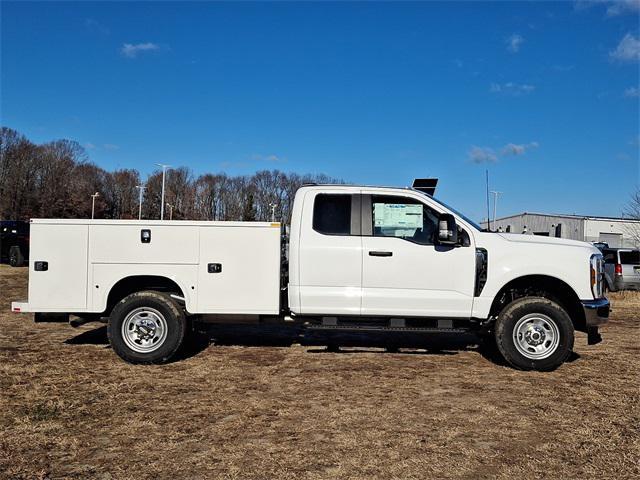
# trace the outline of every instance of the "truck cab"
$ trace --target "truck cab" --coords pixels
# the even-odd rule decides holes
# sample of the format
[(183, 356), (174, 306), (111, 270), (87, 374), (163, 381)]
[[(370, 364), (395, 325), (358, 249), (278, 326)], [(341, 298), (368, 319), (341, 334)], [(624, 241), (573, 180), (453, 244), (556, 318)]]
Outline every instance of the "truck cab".
[[(305, 185), (296, 192), (288, 235), (282, 235), (280, 224), (252, 222), (109, 221), (36, 220), (32, 225), (33, 250), (30, 263), (29, 302), (12, 304), (14, 311), (36, 311), (36, 320), (52, 313), (102, 318), (108, 322), (109, 337), (115, 352), (132, 363), (163, 363), (178, 351), (190, 322), (224, 315), (232, 321), (242, 315), (296, 326), (306, 332), (338, 332), (423, 335), (471, 333), (495, 345), (509, 363), (519, 369), (552, 370), (564, 362), (572, 350), (575, 330), (587, 332), (590, 345), (600, 341), (598, 326), (607, 320), (610, 305), (603, 292), (603, 260), (600, 251), (588, 243), (554, 238), (488, 232), (452, 208), (418, 189), (341, 185)], [(65, 249), (66, 237), (74, 238), (79, 248), (73, 257)], [(72, 266), (77, 270), (71, 282), (64, 281)]]
[(360, 188), (337, 186), (302, 187), (295, 197), (290, 243), (289, 288), (289, 307), (293, 313), (304, 315), (327, 315), (448, 317), (471, 318), (473, 307), (476, 257), (473, 227), (464, 219), (456, 219), (455, 230), (447, 230), (445, 234), (452, 237), (438, 239), (440, 217), (445, 214), (451, 223), (451, 213), (420, 192), (406, 189)]

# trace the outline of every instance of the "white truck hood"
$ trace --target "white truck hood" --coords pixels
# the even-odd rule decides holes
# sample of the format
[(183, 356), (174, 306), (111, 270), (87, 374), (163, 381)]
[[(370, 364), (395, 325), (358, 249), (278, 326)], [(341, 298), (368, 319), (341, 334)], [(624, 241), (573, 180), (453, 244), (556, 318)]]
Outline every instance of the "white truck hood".
[(511, 234), (499, 233), (499, 235), (506, 240), (511, 242), (535, 244), (562, 245), (560, 246), (571, 246), (594, 249), (594, 246), (587, 242), (575, 240), (551, 237), (523, 234), (517, 234), (509, 233)]

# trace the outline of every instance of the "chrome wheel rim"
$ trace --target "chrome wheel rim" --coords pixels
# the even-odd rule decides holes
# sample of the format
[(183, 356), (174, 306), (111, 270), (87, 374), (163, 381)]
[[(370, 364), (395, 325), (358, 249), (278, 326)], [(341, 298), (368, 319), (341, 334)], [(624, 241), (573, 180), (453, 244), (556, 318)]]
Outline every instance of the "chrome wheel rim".
[(517, 321), (513, 331), (513, 338), (517, 351), (527, 358), (537, 360), (548, 358), (557, 350), (560, 339), (559, 329), (555, 321), (548, 316), (543, 314), (536, 313), (526, 315)]
[(166, 339), (168, 330), (166, 321), (163, 315), (157, 310), (147, 307), (140, 307), (130, 312), (125, 319), (122, 325), (122, 336), (127, 346), (136, 352), (141, 353), (148, 353), (154, 351), (160, 347)]

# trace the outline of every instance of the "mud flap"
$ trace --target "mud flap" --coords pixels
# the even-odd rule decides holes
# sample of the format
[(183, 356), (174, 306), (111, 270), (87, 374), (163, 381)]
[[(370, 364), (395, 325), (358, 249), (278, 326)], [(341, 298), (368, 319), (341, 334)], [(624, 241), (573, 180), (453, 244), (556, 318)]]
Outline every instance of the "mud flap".
[(602, 342), (602, 338), (599, 332), (598, 327), (588, 327), (587, 331), (588, 339), (588, 345), (595, 345), (601, 342)]

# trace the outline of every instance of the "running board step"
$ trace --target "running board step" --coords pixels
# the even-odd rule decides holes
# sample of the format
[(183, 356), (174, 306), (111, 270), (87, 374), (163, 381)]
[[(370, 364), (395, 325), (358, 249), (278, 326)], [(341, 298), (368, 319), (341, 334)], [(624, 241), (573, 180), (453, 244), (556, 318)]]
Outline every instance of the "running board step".
[(315, 324), (313, 325), (307, 325), (305, 329), (315, 331), (338, 331), (361, 332), (369, 332), (382, 333), (386, 332), (411, 333), (468, 333), (468, 329), (456, 328), (439, 328), (417, 327), (394, 327), (382, 326), (360, 325), (323, 325)]

